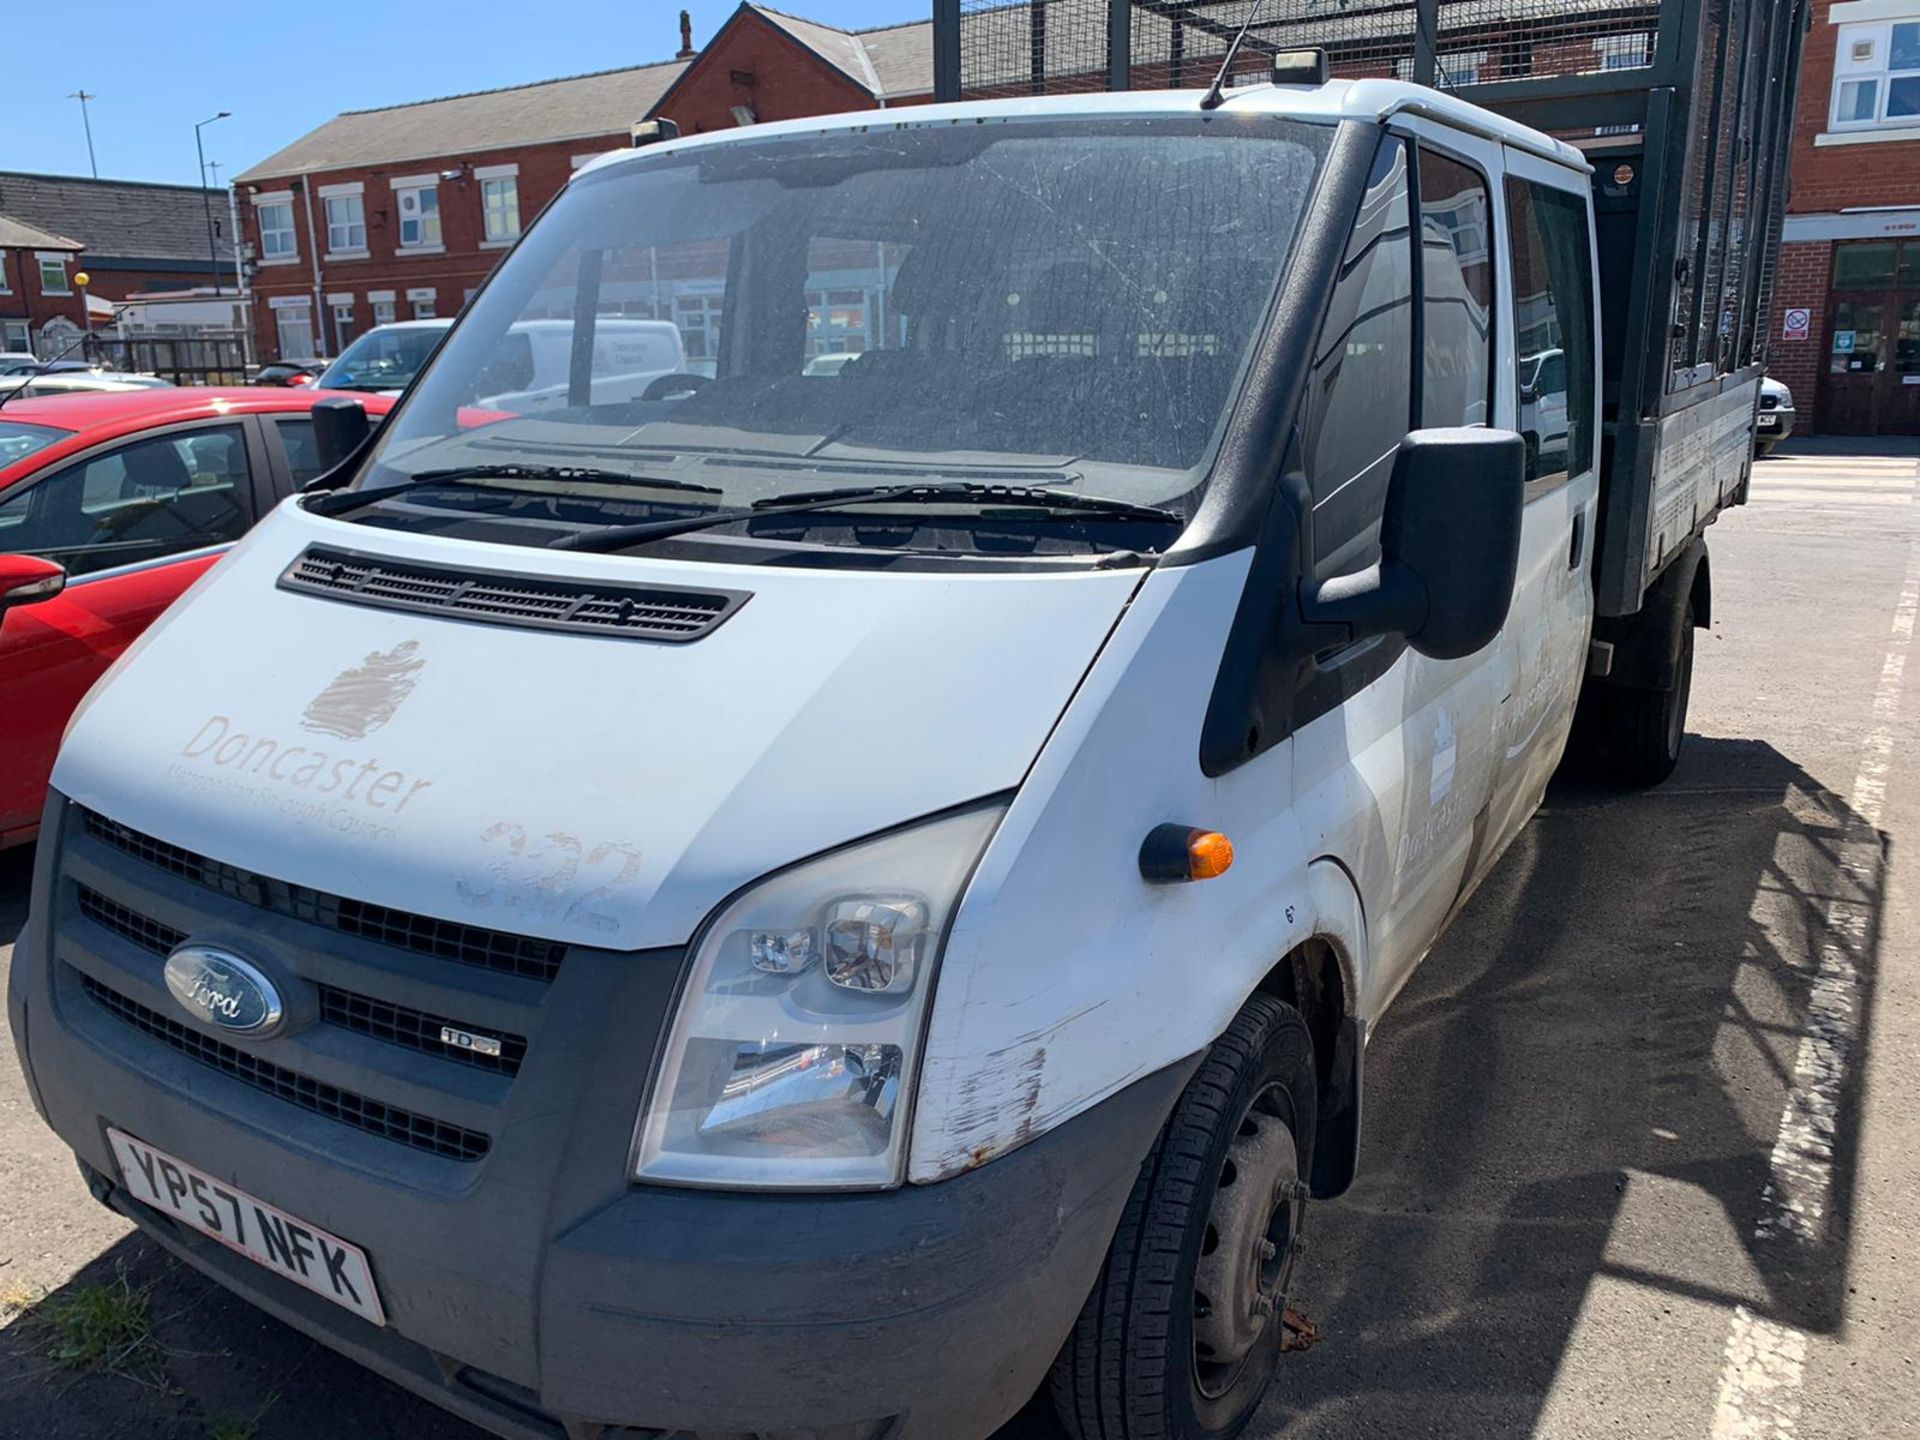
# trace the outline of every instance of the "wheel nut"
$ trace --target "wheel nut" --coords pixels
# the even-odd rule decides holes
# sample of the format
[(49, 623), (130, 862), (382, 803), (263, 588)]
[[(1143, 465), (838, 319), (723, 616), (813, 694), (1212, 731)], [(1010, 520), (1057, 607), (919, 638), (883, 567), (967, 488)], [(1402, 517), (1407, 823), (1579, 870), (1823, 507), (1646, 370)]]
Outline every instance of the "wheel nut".
[(1259, 1243), (1260, 1254), (1263, 1260), (1271, 1260), (1278, 1254), (1277, 1246), (1269, 1240), (1263, 1239)]

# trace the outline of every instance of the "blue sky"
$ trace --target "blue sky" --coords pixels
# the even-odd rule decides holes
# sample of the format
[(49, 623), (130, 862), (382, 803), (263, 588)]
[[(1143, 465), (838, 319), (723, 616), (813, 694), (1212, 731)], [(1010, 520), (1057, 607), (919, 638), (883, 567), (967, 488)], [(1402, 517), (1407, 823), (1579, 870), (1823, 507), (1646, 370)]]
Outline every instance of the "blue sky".
[[(222, 178), (237, 173), (338, 112), (666, 59), (678, 48), (678, 10), (691, 10), (697, 46), (735, 9), (735, 0), (552, 0), (545, 4), (434, 0), (261, 0), (237, 6), (156, 7), (148, 0), (99, 0), (87, 6), (7, 4), (4, 49), (14, 60), (0, 84), (0, 169), (87, 175), (88, 157), (79, 104), (67, 96), (82, 88), (98, 96), (89, 106), (101, 176), (193, 184), (196, 170), (194, 124), (226, 109), (233, 115), (203, 130), (208, 160), (220, 162)], [(779, 0), (775, 7), (850, 29), (927, 17), (931, 0)]]

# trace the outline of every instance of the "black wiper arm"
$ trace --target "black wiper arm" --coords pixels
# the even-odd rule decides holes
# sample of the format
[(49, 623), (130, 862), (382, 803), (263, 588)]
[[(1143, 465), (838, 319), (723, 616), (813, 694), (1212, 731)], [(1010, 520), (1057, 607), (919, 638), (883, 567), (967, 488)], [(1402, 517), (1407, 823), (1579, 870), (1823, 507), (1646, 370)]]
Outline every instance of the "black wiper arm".
[(361, 490), (338, 491), (309, 501), (305, 507), (314, 514), (338, 516), (430, 483), (500, 479), (518, 479), (552, 481), (581, 481), (632, 485), (638, 487), (714, 495), (723, 493), (719, 488), (666, 477), (641, 476), (629, 472), (583, 467), (508, 463), (451, 467), (421, 471), (396, 484)]
[(886, 502), (927, 503), (954, 501), (986, 507), (1010, 506), (1059, 512), (1063, 510), (1095, 512), (1114, 519), (1179, 525), (1183, 518), (1174, 511), (1136, 505), (1130, 502), (1040, 488), (958, 482), (815, 490), (767, 497), (748, 506), (724, 508), (701, 515), (616, 526), (581, 532), (548, 542), (551, 548), (591, 551), (612, 551), (655, 540), (744, 520)]

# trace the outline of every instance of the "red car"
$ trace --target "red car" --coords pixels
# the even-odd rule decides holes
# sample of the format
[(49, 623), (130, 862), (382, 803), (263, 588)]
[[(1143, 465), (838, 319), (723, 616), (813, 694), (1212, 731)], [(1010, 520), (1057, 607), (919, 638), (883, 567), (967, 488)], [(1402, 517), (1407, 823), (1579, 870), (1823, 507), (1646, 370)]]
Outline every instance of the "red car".
[[(329, 392), (306, 389), (167, 389), (16, 400), (0, 406), (0, 848), (33, 839), (51, 769), (68, 716), (91, 685), (143, 630), (265, 512), (320, 470), (308, 410)], [(373, 415), (384, 414), (393, 402), (372, 395), (359, 397)]]

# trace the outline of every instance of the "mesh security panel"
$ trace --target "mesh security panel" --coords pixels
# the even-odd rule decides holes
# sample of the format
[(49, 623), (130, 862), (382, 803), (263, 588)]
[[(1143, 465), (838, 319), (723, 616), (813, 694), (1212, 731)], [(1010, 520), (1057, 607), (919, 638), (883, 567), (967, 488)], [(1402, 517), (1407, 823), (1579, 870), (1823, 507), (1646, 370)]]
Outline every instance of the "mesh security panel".
[(1128, 88), (1195, 88), (1209, 83), (1236, 31), (1256, 11), (1236, 71), (1257, 75), (1272, 51), (1312, 46), (1326, 48), (1336, 76), (1426, 79), (1420, 56), (1432, 54), (1436, 83), (1459, 87), (1647, 68), (1654, 61), (1661, 8), (1660, 0), (1441, 0), (1437, 5), (1416, 0), (1017, 0), (959, 0), (960, 88), (966, 99), (1095, 91), (1109, 88), (1111, 38), (1125, 33), (1129, 44)]

